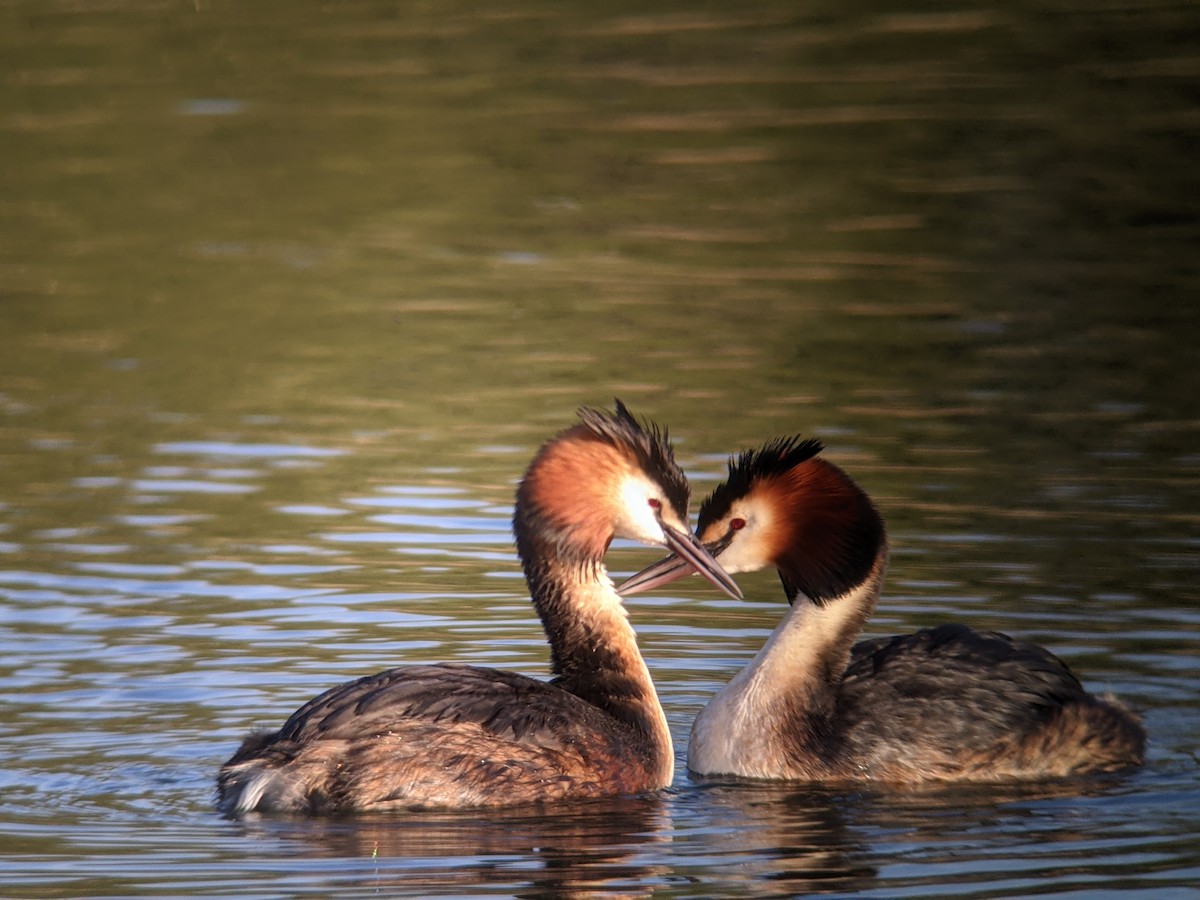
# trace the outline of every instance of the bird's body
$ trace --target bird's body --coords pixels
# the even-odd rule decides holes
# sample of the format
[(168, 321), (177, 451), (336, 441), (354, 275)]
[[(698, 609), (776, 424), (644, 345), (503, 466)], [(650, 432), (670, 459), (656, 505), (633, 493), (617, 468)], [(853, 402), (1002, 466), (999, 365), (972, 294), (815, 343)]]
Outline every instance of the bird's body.
[[(791, 606), (758, 655), (713, 697), (694, 722), (688, 753), (688, 768), (699, 774), (771, 779), (905, 783), (952, 780), (989, 781), (1056, 778), (1125, 768), (1142, 763), (1145, 735), (1137, 718), (1117, 702), (1088, 694), (1063, 661), (1035, 644), (959, 625), (944, 625), (912, 634), (853, 643), (876, 606), (886, 572), (888, 550), (884, 522), (867, 495), (841, 469), (816, 456), (821, 445), (787, 438), (731, 461), (729, 479), (702, 505), (697, 533), (729, 573), (777, 567)], [(646, 589), (685, 575), (691, 568), (668, 557), (626, 582), (623, 593)]]
[(243, 808), (332, 813), (355, 809), (485, 807), (641, 792), (669, 783), (671, 773), (660, 750), (664, 732), (653, 714), (639, 727), (618, 722), (591, 703), (555, 685), (515, 673), (478, 667), (444, 664), (396, 668), (330, 689), (298, 710), (276, 734), (249, 738), (224, 770), (234, 774), (245, 760), (257, 774), (238, 801)]
[(251, 735), (218, 774), (218, 806), (230, 816), (259, 811), (322, 813), (388, 809), (493, 807), (645, 792), (667, 786), (673, 775), (673, 754), (666, 719), (622, 605), (601, 561), (614, 535), (669, 546), (688, 557), (736, 596), (736, 588), (686, 532), (688, 487), (664, 433), (640, 425), (619, 403), (616, 416), (582, 410), (583, 422), (547, 443), (534, 459), (518, 491), (513, 528), (531, 592), (551, 646), (553, 679), (547, 682), (516, 673), (463, 665), (439, 664), (400, 667), (334, 687), (302, 706), (278, 731)]

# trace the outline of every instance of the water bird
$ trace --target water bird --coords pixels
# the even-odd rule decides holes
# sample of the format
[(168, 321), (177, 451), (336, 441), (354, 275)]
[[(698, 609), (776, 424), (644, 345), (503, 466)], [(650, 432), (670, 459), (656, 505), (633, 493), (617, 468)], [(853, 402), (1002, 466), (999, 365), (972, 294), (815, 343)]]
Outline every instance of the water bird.
[[(781, 438), (730, 459), (728, 477), (701, 505), (696, 534), (729, 574), (776, 567), (791, 607), (757, 655), (707, 704), (693, 723), (687, 765), (695, 774), (783, 780), (918, 783), (940, 781), (997, 781), (1059, 778), (1128, 768), (1142, 763), (1146, 736), (1139, 719), (1116, 700), (1089, 695), (1064, 662), (1037, 644), (957, 624), (944, 624), (905, 635), (856, 641), (879, 599), (889, 558), (885, 522), (867, 493), (837, 466), (818, 456), (822, 443), (797, 436)], [(693, 571), (688, 561), (671, 555), (629, 578), (618, 589), (624, 596), (668, 583)]]
[(581, 408), (579, 423), (546, 442), (537, 452), (517, 490), (512, 527), (528, 586), (550, 646), (552, 679), (548, 682), (511, 672), (460, 664), (409, 665), (336, 686), (301, 706), (278, 731), (252, 734), (218, 772), (217, 807), (231, 817), (257, 811), (326, 814), (385, 809), (494, 807), (650, 792), (670, 784), (675, 763), (667, 722), (625, 610), (603, 562), (614, 536), (667, 547), (732, 596), (741, 596), (737, 586), (688, 530), (689, 484), (674, 458), (666, 430), (637, 421), (618, 400), (615, 414)]

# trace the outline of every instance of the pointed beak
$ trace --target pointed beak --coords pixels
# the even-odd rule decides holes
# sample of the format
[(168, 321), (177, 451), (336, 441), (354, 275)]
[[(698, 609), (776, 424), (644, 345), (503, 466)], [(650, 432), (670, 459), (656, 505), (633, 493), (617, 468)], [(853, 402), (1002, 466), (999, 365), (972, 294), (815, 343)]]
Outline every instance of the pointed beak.
[(628, 579), (618, 587), (618, 593), (624, 597), (667, 584), (694, 572), (698, 573), (719, 589), (734, 599), (741, 600), (744, 596), (737, 584), (722, 568), (707, 548), (695, 536), (664, 525), (663, 531), (672, 554), (653, 564)]

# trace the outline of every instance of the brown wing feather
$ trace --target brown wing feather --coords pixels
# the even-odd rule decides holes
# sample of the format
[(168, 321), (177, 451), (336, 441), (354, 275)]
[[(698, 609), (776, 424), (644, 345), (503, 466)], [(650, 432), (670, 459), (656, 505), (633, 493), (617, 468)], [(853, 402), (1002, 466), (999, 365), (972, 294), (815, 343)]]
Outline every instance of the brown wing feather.
[(551, 683), (508, 671), (448, 664), (396, 668), (334, 687), (305, 704), (291, 716), (278, 733), (278, 739), (304, 742), (313, 740), (350, 739), (393, 732), (398, 724), (421, 720), (433, 723), (475, 723), (488, 733), (538, 743), (563, 740), (595, 728), (598, 722), (610, 729), (615, 723), (597, 708)]
[[(980, 632), (961, 625), (945, 625), (908, 635), (864, 641), (855, 646), (839, 690), (833, 733), (841, 736), (839, 752), (882, 777), (902, 779), (910, 766), (944, 777), (1029, 776), (1023, 767), (1041, 767), (1041, 774), (1055, 774), (1028, 749), (1055, 740), (1066, 720), (1084, 715), (1092, 728), (1098, 742), (1113, 741), (1113, 757), (1126, 763), (1140, 756), (1140, 729), (1129, 712), (1088, 695), (1066, 664), (1042, 647), (995, 632)], [(1063, 775), (1086, 763), (1062, 757)]]
[(261, 798), (250, 807), (311, 812), (401, 806), (503, 805), (567, 796), (588, 797), (647, 790), (646, 748), (632, 730), (593, 705), (553, 684), (511, 672), (460, 665), (432, 665), (397, 668), (334, 687), (302, 706), (277, 733), (252, 735), (222, 770), (220, 789), (223, 809), (245, 812), (243, 793), (251, 783)]
[(865, 641), (855, 645), (839, 691), (839, 711), (846, 728), (864, 728), (881, 721), (909, 722), (918, 733), (937, 733), (965, 748), (1038, 725), (1050, 712), (1085, 695), (1083, 688), (1063, 662), (1041, 647), (994, 632), (980, 632), (961, 625), (945, 625), (902, 636)]

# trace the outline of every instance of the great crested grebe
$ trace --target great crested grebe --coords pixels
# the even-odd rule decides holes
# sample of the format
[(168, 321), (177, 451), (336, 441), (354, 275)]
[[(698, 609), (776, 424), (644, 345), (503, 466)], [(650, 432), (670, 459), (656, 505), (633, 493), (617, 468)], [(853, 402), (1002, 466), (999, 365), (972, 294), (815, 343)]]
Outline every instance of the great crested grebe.
[(517, 491), (513, 527), (528, 586), (551, 647), (552, 682), (488, 668), (448, 664), (402, 666), (335, 687), (303, 705), (277, 732), (252, 734), (218, 773), (218, 807), (229, 816), (258, 811), (331, 813), (360, 810), (487, 807), (640, 793), (668, 786), (673, 776), (673, 752), (667, 722), (623, 606), (602, 561), (611, 541), (618, 536), (669, 548), (733, 597), (741, 592), (687, 529), (689, 485), (676, 463), (665, 430), (641, 425), (618, 400), (615, 414), (582, 408), (580, 423), (547, 442), (534, 457)]
[[(1116, 702), (1089, 695), (1062, 661), (1036, 644), (952, 624), (853, 644), (874, 609), (884, 581), (889, 551), (884, 522), (868, 495), (841, 469), (819, 457), (819, 441), (783, 438), (730, 460), (729, 477), (701, 505), (697, 534), (728, 573), (747, 572), (775, 565), (791, 607), (757, 656), (712, 698), (693, 723), (687, 765), (696, 774), (725, 774), (752, 778), (909, 783), (944, 780), (990, 781), (1052, 778), (1122, 769), (1142, 763), (1146, 735), (1137, 717)], [(623, 596), (670, 582), (693, 571), (687, 562), (671, 555), (630, 578), (617, 589)]]

